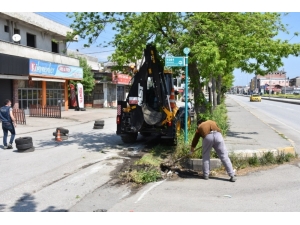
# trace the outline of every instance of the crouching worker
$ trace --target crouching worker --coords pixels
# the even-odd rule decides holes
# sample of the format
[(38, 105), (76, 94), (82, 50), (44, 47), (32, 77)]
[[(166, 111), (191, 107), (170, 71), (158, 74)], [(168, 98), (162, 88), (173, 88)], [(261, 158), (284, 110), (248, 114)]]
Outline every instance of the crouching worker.
[(217, 154), (225, 168), (227, 172), (230, 177), (229, 181), (234, 182), (236, 181), (235, 173), (234, 172), (230, 158), (228, 157), (228, 153), (221, 133), (221, 129), (218, 126), (215, 121), (209, 120), (205, 121), (200, 119), (197, 123), (198, 127), (192, 141), (190, 154), (194, 153), (195, 148), (201, 136), (203, 138), (202, 143), (202, 148), (203, 170), (203, 175), (205, 180), (208, 180), (209, 176), (210, 168), (210, 152), (213, 147)]

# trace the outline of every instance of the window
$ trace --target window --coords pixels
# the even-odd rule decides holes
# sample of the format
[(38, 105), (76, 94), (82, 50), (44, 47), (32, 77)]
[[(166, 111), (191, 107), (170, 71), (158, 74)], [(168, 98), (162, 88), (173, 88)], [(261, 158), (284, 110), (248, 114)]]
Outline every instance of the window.
[(31, 34), (27, 33), (26, 37), (27, 35), (27, 46), (31, 47), (36, 48), (36, 36)]
[(52, 52), (57, 53), (59, 53), (58, 48), (58, 43), (53, 41), (52, 42)]
[(6, 25), (4, 25), (4, 31), (8, 33), (9, 31), (9, 27)]

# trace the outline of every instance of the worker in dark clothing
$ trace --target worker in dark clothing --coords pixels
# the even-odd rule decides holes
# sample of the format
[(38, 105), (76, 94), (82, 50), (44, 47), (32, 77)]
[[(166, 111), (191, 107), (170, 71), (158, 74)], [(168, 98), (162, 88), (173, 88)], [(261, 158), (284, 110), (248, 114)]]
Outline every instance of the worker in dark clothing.
[[(16, 119), (15, 118), (13, 115), (11, 105), (11, 101), (7, 99), (6, 99), (4, 103), (5, 104), (4, 106), (0, 108), (0, 120), (2, 121), (3, 137), (3, 141), (4, 149), (13, 149), (12, 144), (14, 140), (15, 136)], [(10, 141), (8, 145), (7, 146), (7, 141), (8, 131), (10, 131), (11, 135)]]
[(204, 121), (203, 119), (198, 122), (198, 127), (192, 141), (190, 154), (193, 154), (196, 146), (201, 136), (203, 138), (202, 143), (202, 148), (203, 170), (203, 175), (205, 180), (208, 180), (209, 176), (210, 164), (210, 152), (213, 147), (225, 168), (230, 178), (231, 183), (236, 181), (235, 175), (230, 158), (228, 157), (228, 153), (222, 136), (221, 131), (216, 122), (211, 120)]

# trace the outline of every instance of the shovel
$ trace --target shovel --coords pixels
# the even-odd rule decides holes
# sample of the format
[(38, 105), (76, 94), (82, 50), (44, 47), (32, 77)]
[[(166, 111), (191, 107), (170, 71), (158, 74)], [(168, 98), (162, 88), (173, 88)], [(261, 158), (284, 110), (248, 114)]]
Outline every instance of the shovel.
[[(179, 158), (172, 163), (168, 163), (168, 165), (167, 165), (163, 163), (162, 162), (160, 166), (163, 171), (166, 169), (164, 168), (170, 169), (173, 165), (174, 167), (174, 163), (175, 164), (181, 160), (188, 157), (190, 154), (188, 154), (184, 156)], [(196, 151), (200, 149), (201, 148), (203, 147), (201, 146), (197, 148), (193, 151)]]
[[(191, 154), (188, 154), (174, 161), (173, 164), (174, 164), (185, 158), (189, 156)], [(194, 148), (194, 152), (200, 149), (201, 148), (203, 147), (201, 146), (199, 147), (195, 149)]]

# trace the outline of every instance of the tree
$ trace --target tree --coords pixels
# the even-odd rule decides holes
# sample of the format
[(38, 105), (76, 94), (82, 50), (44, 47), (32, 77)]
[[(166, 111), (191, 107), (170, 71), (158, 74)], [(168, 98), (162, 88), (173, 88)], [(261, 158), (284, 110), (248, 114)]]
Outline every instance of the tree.
[[(204, 96), (201, 89), (211, 78), (215, 90), (214, 107), (219, 102), (224, 90), (224, 82), (227, 87), (232, 80), (233, 69), (239, 68), (246, 73), (254, 73), (262, 75), (278, 69), (282, 64), (282, 58), (291, 55), (298, 55), (300, 44), (291, 44), (286, 41), (273, 39), (280, 32), (287, 32), (286, 25), (281, 23), (281, 13), (252, 13), (204, 12), (190, 13), (170, 12), (130, 13), (75, 13), (69, 16), (75, 19), (71, 26), (74, 30), (73, 35), (78, 35), (82, 38), (88, 38), (88, 45), (92, 43), (104, 30), (107, 23), (112, 23), (117, 33), (109, 44), (116, 48), (110, 59), (121, 65), (142, 57), (143, 50), (148, 42), (153, 42), (163, 59), (167, 54), (176, 55), (183, 55), (183, 48), (188, 46), (191, 50), (189, 57), (189, 66), (190, 88), (194, 90), (196, 116), (207, 113), (209, 106), (203, 104)], [(200, 75), (204, 82), (200, 83)]]
[(71, 56), (79, 59), (80, 65), (83, 69), (83, 79), (80, 81), (71, 81), (72, 84), (82, 83), (83, 87), (84, 93), (86, 96), (91, 96), (93, 90), (95, 85), (95, 81), (93, 72), (91, 70), (93, 69), (87, 64), (87, 60), (85, 58), (77, 56), (76, 57), (71, 55)]

